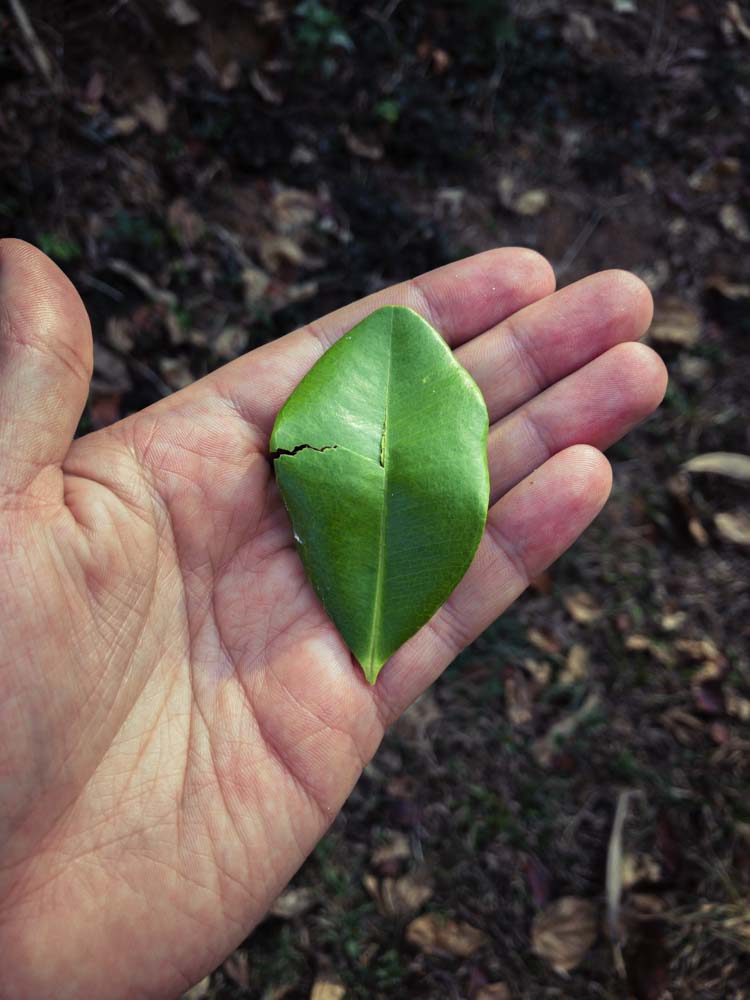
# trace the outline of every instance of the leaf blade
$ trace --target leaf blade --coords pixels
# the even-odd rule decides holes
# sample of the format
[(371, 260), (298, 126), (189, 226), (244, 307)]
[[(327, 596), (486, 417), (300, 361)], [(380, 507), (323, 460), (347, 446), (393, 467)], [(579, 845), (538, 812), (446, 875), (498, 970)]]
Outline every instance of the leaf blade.
[(419, 315), (402, 307), (377, 310), (330, 348), (304, 378), (280, 412), (271, 437), (271, 452), (284, 451), (275, 461), (277, 480), (293, 525), (306, 572), (325, 607), (372, 684), (388, 658), (435, 613), (467, 570), (483, 533), (489, 495), (486, 443), (488, 426), (487, 409), (478, 387), (454, 358), (447, 344)]

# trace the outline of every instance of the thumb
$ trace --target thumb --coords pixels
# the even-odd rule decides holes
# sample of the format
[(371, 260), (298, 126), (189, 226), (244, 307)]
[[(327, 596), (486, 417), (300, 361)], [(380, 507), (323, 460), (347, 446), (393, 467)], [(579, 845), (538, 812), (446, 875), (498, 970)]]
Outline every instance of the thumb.
[(19, 240), (3, 239), (0, 243), (0, 494), (25, 492), (36, 480), (43, 491), (42, 477), (47, 470), (59, 468), (69, 449), (87, 397), (92, 367), (92, 342), (89, 320), (80, 297), (62, 271), (39, 250)]

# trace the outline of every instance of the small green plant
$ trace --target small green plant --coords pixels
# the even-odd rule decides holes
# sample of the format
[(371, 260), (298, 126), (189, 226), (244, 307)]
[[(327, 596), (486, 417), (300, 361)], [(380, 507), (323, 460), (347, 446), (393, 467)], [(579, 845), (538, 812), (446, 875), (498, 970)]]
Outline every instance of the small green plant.
[(525, 842), (524, 832), (518, 821), (502, 798), (494, 791), (475, 784), (468, 785), (466, 798), (456, 810), (455, 821), (456, 828), (465, 834), (466, 843), (471, 851), (484, 850), (496, 837), (504, 837), (512, 846), (523, 847)]
[(398, 101), (393, 99), (384, 99), (375, 104), (374, 111), (376, 116), (387, 123), (392, 125), (397, 123), (399, 119), (401, 111), (401, 107)]
[(133, 215), (126, 211), (122, 210), (117, 213), (113, 222), (105, 231), (105, 235), (108, 239), (118, 242), (129, 242), (149, 250), (159, 249), (164, 245), (165, 239), (164, 232), (146, 218), (142, 216)]
[(19, 211), (20, 207), (20, 202), (16, 197), (10, 194), (7, 194), (0, 198), (0, 216), (11, 217)]
[(338, 14), (329, 7), (317, 0), (305, 0), (295, 8), (295, 13), (300, 20), (295, 33), (296, 41), (302, 46), (310, 50), (318, 52), (339, 48), (349, 51), (354, 50), (354, 43), (346, 31)]
[(519, 44), (515, 18), (506, 0), (466, 0), (465, 7), (466, 24), (471, 28), (470, 34), (477, 54), (482, 59), (505, 46), (514, 47)]
[(274, 934), (264, 941), (262, 946), (251, 947), (251, 962), (257, 982), (270, 992), (272, 986), (279, 987), (292, 983), (304, 972), (304, 958), (299, 949), (294, 930), (289, 924), (285, 924)]
[(334, 898), (347, 898), (351, 888), (349, 871), (338, 863), (339, 855), (336, 841), (329, 836), (320, 841), (313, 852), (312, 859), (317, 863), (320, 881)]
[(82, 254), (82, 250), (79, 244), (74, 240), (60, 234), (52, 233), (44, 233), (39, 236), (39, 246), (45, 254), (62, 263), (66, 263), (79, 258)]

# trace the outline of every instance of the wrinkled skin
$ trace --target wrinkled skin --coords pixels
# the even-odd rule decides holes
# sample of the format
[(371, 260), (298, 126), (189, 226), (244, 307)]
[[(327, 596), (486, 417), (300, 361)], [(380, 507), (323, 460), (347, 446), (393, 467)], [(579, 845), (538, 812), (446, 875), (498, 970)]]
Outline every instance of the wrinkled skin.
[[(550, 265), (532, 251), (511, 248), (488, 252), (380, 293), (248, 354), (189, 388), (111, 427), (72, 441), (86, 397), (92, 361), (89, 324), (78, 295), (55, 265), (26, 243), (0, 241), (0, 948), (4, 998), (167, 997), (178, 994), (215, 966), (250, 931), (332, 821), (389, 724), (595, 517), (610, 491), (610, 467), (600, 451), (658, 405), (666, 386), (663, 364), (647, 347), (634, 343), (650, 322), (650, 296), (638, 279), (619, 271), (599, 274), (554, 294)], [(305, 579), (267, 457), (268, 438), (278, 407), (327, 346), (377, 305), (410, 304), (443, 333), (486, 396), (491, 422), (489, 455), (493, 494), (486, 534), (469, 572), (442, 610), (387, 664), (376, 687), (368, 686)]]

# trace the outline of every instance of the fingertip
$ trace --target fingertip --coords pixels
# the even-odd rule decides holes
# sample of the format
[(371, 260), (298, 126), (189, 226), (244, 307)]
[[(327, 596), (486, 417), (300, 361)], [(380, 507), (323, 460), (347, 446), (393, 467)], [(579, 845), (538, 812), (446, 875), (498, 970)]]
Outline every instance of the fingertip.
[(34, 245), (19, 239), (7, 237), (0, 239), (0, 308), (13, 326), (33, 330), (35, 339), (51, 341), (81, 368), (81, 373), (86, 380), (90, 377), (93, 366), (93, 350), (90, 321), (83, 303), (74, 286), (64, 273), (50, 258)]
[(556, 278), (554, 270), (547, 258), (534, 249), (526, 247), (503, 247), (488, 252), (493, 257), (493, 265), (503, 272), (511, 270), (514, 284), (517, 289), (519, 302), (534, 301), (552, 294), (556, 288)]
[[(90, 326), (83, 304), (73, 286), (61, 270), (38, 249), (19, 239), (0, 240), (0, 397), (4, 403), (0, 426), (0, 490), (11, 489), (16, 496), (24, 493), (47, 469), (57, 473), (67, 454), (86, 401), (93, 364), (93, 349)], [(60, 494), (57, 477), (51, 487), (56, 497)]]
[(640, 341), (621, 343), (609, 351), (614, 368), (623, 384), (623, 395), (629, 403), (631, 421), (635, 422), (644, 418), (654, 411), (663, 400), (668, 382), (668, 372), (662, 358), (651, 348)]
[(612, 487), (612, 467), (605, 455), (599, 449), (587, 444), (577, 444), (564, 449), (549, 461), (559, 463), (560, 469), (565, 471), (564, 481), (569, 500), (582, 508), (588, 508), (593, 511), (592, 516), (602, 507), (608, 498)]
[(602, 272), (597, 276), (604, 286), (616, 315), (623, 316), (631, 326), (633, 339), (637, 339), (645, 335), (652, 321), (654, 308), (652, 293), (643, 280), (633, 273), (623, 269), (610, 269)]

